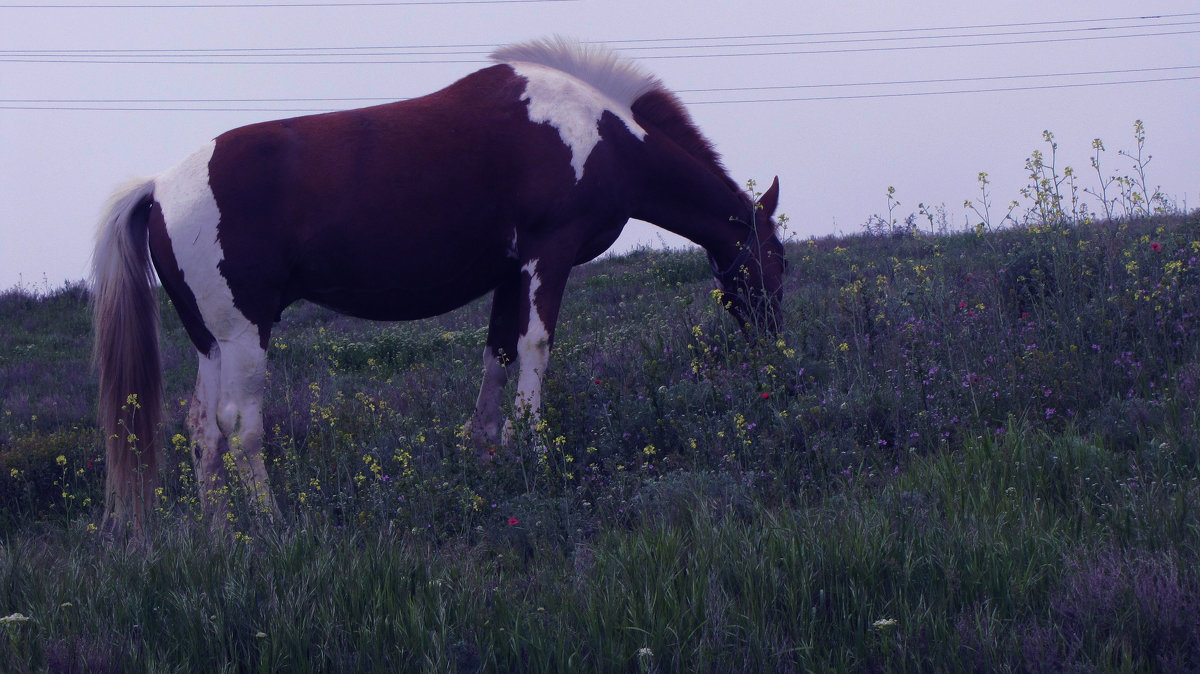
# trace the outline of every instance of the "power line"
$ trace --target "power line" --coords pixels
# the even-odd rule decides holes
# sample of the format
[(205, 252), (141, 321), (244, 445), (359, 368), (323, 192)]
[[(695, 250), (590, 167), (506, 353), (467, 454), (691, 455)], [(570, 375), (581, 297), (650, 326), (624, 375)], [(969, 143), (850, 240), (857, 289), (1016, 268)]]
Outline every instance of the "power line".
[(743, 56), (812, 55), (829, 54), (885, 52), (934, 49), (1045, 44), (1146, 37), (1173, 36), (1200, 33), (1200, 29), (1152, 33), (1140, 33), (1121, 35), (1098, 35), (1075, 37), (1030, 39), (1026, 40), (1010, 40), (990, 42), (943, 44), (841, 48), (805, 50), (788, 50), (706, 54), (670, 55), (642, 55), (638, 59), (712, 58), (716, 57)]
[(1074, 88), (1101, 86), (1156, 83), (1195, 80), (1200, 79), (1200, 75), (1172, 77), (1135, 80), (1127, 80), (1081, 83), (1070, 83), (977, 89), (964, 89), (922, 92), (902, 92), (799, 97), (749, 99), (727, 99), (684, 101), (688, 106), (697, 105), (766, 103), (824, 101), (872, 99), (986, 93), (995, 93)]
[(721, 36), (702, 38), (621, 39), (605, 41), (609, 44), (649, 42), (663, 42), (685, 40), (763, 39), (772, 38), (824, 37), (835, 35), (863, 35), (906, 32), (936, 32), (954, 30), (979, 30), (986, 29), (1078, 24), (1083, 23), (1101, 23), (1119, 21), (1146, 21), (1200, 16), (1200, 12), (1130, 16), (1103, 18), (985, 24), (973, 24), (946, 26), (890, 29), (871, 29), (851, 31), (832, 31), (801, 33), (770, 34), (746, 36)]
[[(1005, 28), (1036, 25), (1125, 20), (1129, 19), (1094, 19), (1066, 22), (1037, 22), (1026, 24), (999, 24), (980, 26), (962, 26), (950, 28), (926, 28), (838, 32), (675, 38), (658, 38), (591, 42), (586, 44), (629, 45), (621, 48), (626, 51), (728, 48), (866, 42), (877, 42), (994, 37), (1063, 33), (1108, 31), (1171, 27), (1200, 24), (1200, 20), (1176, 21), (1163, 23), (1084, 27), (925, 36), (896, 36), (830, 40), (794, 39), (848, 35), (877, 35), (881, 33), (892, 33)], [(498, 46), (493, 44), (427, 44), (423, 45), (376, 45), (337, 47), (288, 47), (177, 49), (18, 49), (0, 50), (0, 55), (19, 56), (43, 56), (102, 55), (131, 57), (147, 55), (175, 58), (203, 56), (238, 55), (290, 56), (344, 52), (362, 56), (409, 55), (485, 55)], [(1198, 12), (1154, 18), (1168, 18), (1200, 16)], [(745, 42), (748, 40), (775, 40), (771, 42)], [(433, 52), (424, 52), (415, 50), (438, 50)]]
[[(1160, 30), (1200, 24), (1200, 12), (1087, 19), (871, 30), (696, 37), (623, 39), (603, 42), (628, 51), (657, 52), (638, 55), (640, 59), (688, 58), (877, 52), (1074, 42), (1087, 40), (1174, 36), (1200, 33), (1200, 29)], [(132, 49), (0, 50), (0, 63), (31, 63), (245, 65), (432, 64), (479, 64), (495, 45), (473, 44), (429, 44), (402, 46), (177, 49)], [(321, 112), (327, 109), (279, 106), (285, 104), (356, 103), (395, 100), (381, 97), (350, 98), (172, 99), (0, 99), (0, 109), (291, 112)], [(677, 89), (680, 94), (765, 92), (807, 89), (924, 85), (1048, 78), (1120, 75), (1197, 69), (1200, 65), (1171, 67), (887, 81)], [(918, 91), (776, 98), (701, 100), (690, 104), (744, 103), (833, 100), (1033, 90), (1188, 80), (1193, 77), (1164, 78), (922, 92)], [(409, 0), (402, 2), (190, 3), (195, 7), (407, 5), (414, 4), (483, 4), (517, 2), (558, 2), (578, 0)], [(85, 6), (89, 8), (153, 7), (158, 5), (109, 4)], [(785, 47), (854, 44), (856, 46), (794, 50)], [(36, 7), (85, 7), (65, 2)], [(263, 104), (271, 107), (213, 107), (209, 106)], [(783, 47), (773, 51), (744, 51), (764, 47)], [(919, 41), (923, 44), (895, 45), (901, 41)], [(976, 31), (934, 35), (929, 32)], [(1114, 35), (1112, 31), (1144, 31)], [(24, 6), (0, 4), (0, 9)], [(201, 105), (207, 107), (185, 108), (179, 105)], [(970, 42), (930, 43), (949, 40)]]
[(0, 9), (221, 9), (272, 8), (327, 8), (395, 6), (456, 5), (573, 2), (577, 2), (581, 0), (415, 0), (395, 1), (379, 0), (375, 1), (341, 2), (284, 2), (278, 3), (256, 2), (214, 3), (129, 4), (65, 3), (15, 4), (1, 4)]
[[(726, 93), (802, 89), (843, 88), (957, 83), (1111, 75), (1189, 70), (1200, 70), (1200, 65), (1171, 66), (1029, 74), (879, 81), (750, 86), (671, 89), (675, 94), (696, 93)], [(402, 97), (373, 96), (369, 97), (285, 97), (263, 98), (88, 98), (22, 99), (16, 98), (0, 99), (0, 104), (92, 104), (96, 105), (145, 104), (224, 104), (317, 103), (359, 103), (382, 102), (407, 99)]]
[[(337, 108), (293, 107), (210, 107), (218, 105), (243, 104), (314, 103), (375, 103), (402, 99), (379, 97), (313, 97), (304, 98), (78, 99), (0, 99), (0, 110), (203, 112), (287, 112), (302, 113), (329, 112)], [(685, 100), (688, 105), (851, 100), (959, 94), (1008, 92), (1183, 81), (1200, 79), (1200, 75), (1019, 86), (926, 91), (880, 92), (873, 93), (744, 99)], [(1200, 65), (1165, 67), (979, 77), (844, 83), (785, 85), (674, 90), (677, 94), (700, 93), (730, 93), (761, 92), (792, 89), (832, 88), (937, 84), (999, 81), (1003, 80), (1112, 75), (1190, 70), (1200, 70)], [(179, 107), (185, 105), (206, 107)]]
[[(151, 50), (130, 52), (118, 51), (32, 51), (18, 50), (0, 51), (0, 63), (127, 64), (170, 65), (341, 65), (483, 63), (488, 61), (481, 58), (453, 58), (483, 56), (488, 50), (426, 51), (358, 51), (349, 54), (321, 53), (322, 59), (312, 59), (311, 54), (332, 49), (349, 50), (354, 48), (306, 48), (282, 50), (278, 53), (259, 53), (267, 50), (181, 50), (173, 52)], [(639, 59), (672, 59), (880, 52), (1059, 43), (1149, 37), (1165, 37), (1200, 33), (1200, 28), (1172, 31), (1131, 33), (1116, 35), (1098, 35), (940, 44), (865, 46), (825, 49), (790, 49), (763, 51), (734, 51), (682, 54), (642, 54)], [(663, 49), (739, 49), (747, 47), (817, 44), (809, 42), (778, 43), (695, 45), (663, 47)], [(1038, 34), (1033, 32), (991, 35), (984, 34), (940, 36), (920, 39), (963, 39), (998, 36), (1005, 37)], [(853, 41), (891, 41), (892, 37)], [(1200, 20), (1169, 25), (1195, 25)], [(424, 48), (383, 48), (384, 50), (423, 49)], [(406, 58), (430, 56), (441, 58)], [(535, 0), (503, 0), (510, 2)]]
[[(631, 39), (594, 42), (589, 44), (628, 45), (621, 48), (629, 51), (733, 48), (906, 41), (1001, 37), (1173, 27), (1199, 24), (1200, 20), (1175, 21), (1163, 23), (1062, 28), (923, 36), (878, 36), (882, 33), (902, 33), (956, 30), (973, 30), (1136, 20), (1199, 17), (1200, 12), (1137, 18), (1121, 18), (926, 28), (708, 37)], [(411, 56), (415, 55), (460, 56), (483, 56), (498, 45), (488, 44), (427, 44), (423, 45), (380, 45), (337, 47), (223, 48), (197, 49), (18, 49), (0, 50), (0, 56), (64, 58), (73, 56), (94, 57), (101, 55), (110, 57), (141, 58), (149, 55), (176, 59), (202, 57), (240, 56), (291, 57), (313, 54), (336, 55), (340, 52), (352, 56)], [(841, 39), (807, 39), (816, 37), (825, 38), (837, 35), (872, 35), (876, 37)], [(770, 42), (746, 42), (749, 40), (774, 40)], [(531, 0), (500, 0), (510, 2)]]
[(1036, 74), (1003, 75), (951, 78), (943, 78), (820, 84), (815, 83), (784, 85), (773, 85), (746, 87), (734, 87), (677, 89), (673, 90), (676, 94), (689, 93), (709, 93), (824, 88), (833, 88), (930, 84), (940, 84), (964, 82), (979, 82), (1021, 79), (1035, 79), (1057, 77), (1073, 77), (1141, 73), (1200, 69), (1200, 65), (1155, 67), (1106, 70), (1080, 71)]
[[(631, 46), (624, 49), (629, 50), (684, 49), (719, 47), (755, 47), (861, 43), (953, 39), (1020, 36), (1070, 33), (1127, 30), (1142, 28), (1160, 28), (1200, 24), (1197, 20), (1141, 25), (1100, 26), (1035, 30), (984, 32), (944, 35), (923, 35), (901, 36), (812, 40), (812, 39), (765, 42), (746, 42), (726, 44), (708, 45)], [(760, 39), (758, 38), (728, 38), (732, 39)]]

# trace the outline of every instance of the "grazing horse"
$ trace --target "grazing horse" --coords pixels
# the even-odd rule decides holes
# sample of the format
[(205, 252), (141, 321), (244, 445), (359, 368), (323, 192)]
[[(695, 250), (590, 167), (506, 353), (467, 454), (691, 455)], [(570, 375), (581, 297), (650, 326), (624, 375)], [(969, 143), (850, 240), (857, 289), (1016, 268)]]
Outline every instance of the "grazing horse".
[(105, 526), (140, 528), (151, 506), (157, 478), (156, 441), (163, 403), (154, 275), (161, 281), (199, 355), (198, 375), (187, 419), (197, 480), (206, 516), (222, 509), (214, 495), (236, 474), (265, 511), (277, 513), (262, 455), (262, 403), (270, 332), (284, 308), (301, 298), (353, 316), (379, 320), (414, 320), (449, 311), (494, 291), (480, 393), (467, 432), (485, 447), (501, 440), (501, 398), (511, 370), (517, 369), (516, 410), (536, 417), (562, 295), (571, 267), (597, 257), (614, 242), (629, 218), (642, 219), (704, 246), (727, 307), (740, 320), (777, 328), (784, 252), (772, 219), (778, 200), (778, 179), (756, 202), (733, 181), (678, 99), (655, 78), (607, 50), (558, 40), (508, 46), (491, 55), (495, 63), (425, 97), (372, 107), (254, 124), (224, 133), (164, 174), (126, 186), (113, 196), (100, 221), (92, 267), (95, 349), (100, 381), (100, 422), (107, 435)]

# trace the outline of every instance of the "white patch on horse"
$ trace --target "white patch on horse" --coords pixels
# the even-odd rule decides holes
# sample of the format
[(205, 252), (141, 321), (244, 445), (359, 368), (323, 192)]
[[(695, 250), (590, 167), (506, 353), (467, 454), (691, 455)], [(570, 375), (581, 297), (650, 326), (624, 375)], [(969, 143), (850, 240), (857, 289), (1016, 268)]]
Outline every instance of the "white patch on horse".
[(529, 315), (527, 327), (519, 337), (517, 346), (519, 369), (517, 401), (518, 413), (524, 408), (536, 419), (540, 408), (541, 379), (549, 359), (549, 333), (539, 313), (536, 298), (537, 291), (542, 283), (536, 272), (536, 259), (526, 264), (521, 270), (530, 276), (529, 295)]
[(586, 82), (553, 67), (532, 63), (519, 62), (511, 64), (517, 74), (526, 80), (526, 88), (521, 100), (528, 101), (529, 119), (535, 123), (547, 123), (555, 128), (572, 153), (571, 163), (577, 182), (582, 179), (586, 162), (600, 139), (598, 124), (604, 112), (609, 111), (619, 118), (639, 140), (644, 140), (646, 133), (636, 122), (628, 106), (619, 103)]
[(219, 487), (225, 469), (218, 445), (214, 441), (214, 428), (224, 437), (240, 479), (264, 511), (276, 515), (278, 510), (267, 483), (267, 476), (261, 452), (263, 430), (261, 403), (265, 377), (266, 355), (260, 344), (259, 329), (235, 306), (232, 290), (218, 268), (225, 256), (217, 235), (221, 216), (210, 182), (209, 165), (216, 147), (214, 140), (156, 179), (155, 200), (160, 205), (176, 262), (194, 296), (206, 328), (217, 339), (217, 347), (207, 358), (201, 357), (196, 396), (192, 411), (194, 439), (201, 444), (201, 455), (195, 458), (202, 496), (207, 488)]
[(217, 235), (220, 212), (210, 185), (208, 167), (215, 148), (215, 140), (210, 142), (179, 164), (155, 179), (155, 198), (162, 210), (167, 231), (177, 263), (196, 300), (207, 328), (219, 339), (232, 337), (253, 326), (234, 306), (232, 291), (217, 267), (224, 257)]

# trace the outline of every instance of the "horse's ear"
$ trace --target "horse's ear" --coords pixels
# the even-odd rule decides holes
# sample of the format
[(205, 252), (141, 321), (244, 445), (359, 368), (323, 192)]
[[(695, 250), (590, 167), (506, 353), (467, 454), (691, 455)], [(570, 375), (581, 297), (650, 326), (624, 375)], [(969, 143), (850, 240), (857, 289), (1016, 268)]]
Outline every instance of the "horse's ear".
[(758, 208), (765, 217), (769, 218), (773, 217), (778, 204), (779, 190), (779, 181), (777, 175), (771, 185), (758, 201)]

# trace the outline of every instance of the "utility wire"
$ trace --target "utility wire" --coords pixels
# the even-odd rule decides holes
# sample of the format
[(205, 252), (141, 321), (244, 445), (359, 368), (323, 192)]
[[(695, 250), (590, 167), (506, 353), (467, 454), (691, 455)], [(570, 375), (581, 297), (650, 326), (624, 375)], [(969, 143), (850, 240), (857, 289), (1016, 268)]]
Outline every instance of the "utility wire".
[[(358, 52), (343, 56), (338, 54), (320, 54), (324, 59), (312, 59), (308, 53), (261, 54), (240, 49), (226, 57), (213, 50), (207, 52), (166, 54), (145, 52), (134, 52), (122, 57), (123, 52), (94, 52), (103, 56), (88, 56), (89, 52), (45, 52), (9, 51), (0, 52), (0, 63), (135, 64), (170, 65), (320, 65), (410, 64), (485, 63), (485, 58), (450, 58), (482, 56), (488, 51), (460, 51)], [(763, 51), (732, 51), (684, 54), (642, 54), (639, 59), (673, 59), (878, 52), (1059, 43), (1085, 41), (1186, 35), (1200, 33), (1200, 28), (1160, 32), (1143, 32), (1115, 35), (1096, 35), (940, 44), (865, 46), (824, 49), (790, 49)], [(752, 45), (696, 45), (692, 49), (736, 49), (749, 46), (787, 46), (812, 43), (769, 43)], [(928, 39), (964, 39), (990, 36), (986, 35), (954, 35)], [(441, 58), (405, 58), (414, 56), (421, 57), (430, 56)]]
[[(975, 47), (1197, 34), (1200, 29), (1114, 34), (1108, 32), (1170, 28), (1200, 24), (1200, 12), (1172, 14), (898, 29), (679, 38), (622, 39), (604, 42), (627, 51), (668, 52), (641, 54), (640, 59), (727, 57), (866, 52)], [(487, 63), (484, 59), (460, 58), (486, 55), (495, 45), (472, 44), (406, 46), (171, 49), (0, 50), (0, 63), (172, 64), (217, 65), (319, 65), (352, 64)], [(0, 109), (297, 112), (319, 112), (323, 109), (275, 106), (286, 103), (354, 103), (396, 100), (380, 97), (351, 98), (167, 99), (0, 99)], [(1134, 74), (1198, 69), (1199, 65), (1170, 67), (869, 82), (676, 89), (679, 94), (767, 92), (806, 89), (871, 87)], [(1031, 90), (1190, 80), (1193, 76), (924, 92), (918, 91), (776, 98), (701, 100), (689, 104), (746, 103), (853, 99)], [(195, 7), (404, 5), (411, 4), (468, 4), (514, 2), (555, 2), (576, 0), (411, 0), (404, 2), (303, 3), (190, 3)], [(743, 51), (749, 48), (828, 45), (859, 44), (854, 47), (809, 50)], [(225, 104), (277, 104), (271, 107), (176, 107), (182, 105), (221, 105)], [(938, 40), (977, 40), (981, 38), (1003, 38), (999, 41), (929, 44)], [(92, 4), (88, 8), (153, 7), (158, 5)], [(948, 31), (991, 31), (934, 35), (897, 35), (904, 33), (924, 33)], [(37, 7), (85, 7), (65, 2)], [(920, 41), (924, 44), (894, 45), (897, 41)], [(0, 3), (0, 9), (24, 6)], [(1060, 37), (1065, 34), (1083, 32), (1087, 35)], [(671, 53), (685, 50), (704, 53)], [(1124, 25), (1092, 25), (1119, 22)], [(423, 56), (439, 58), (411, 60)]]
[(940, 84), (966, 82), (982, 82), (1004, 80), (1049, 78), (1054, 77), (1073, 77), (1141, 73), (1200, 69), (1200, 65), (1174, 66), (1067, 72), (1036, 74), (1006, 75), (968, 77), (881, 81), (843, 83), (775, 85), (744, 87), (697, 88), (689, 89), (672, 89), (676, 93), (708, 93), (828, 88), (910, 85), (919, 84)]
[[(1200, 24), (1199, 19), (1161, 23), (1082, 27), (1036, 30), (979, 32), (929, 36), (898, 36), (839, 39), (813, 39), (809, 38), (851, 34), (876, 34), (882, 31), (866, 31), (862, 32), (728, 36), (707, 38), (667, 38), (593, 42), (587, 44), (628, 44), (621, 50), (631, 51), (737, 48), (906, 41), (982, 38), (1125, 30), (1187, 26)], [(217, 57), (224, 55), (284, 57), (301, 56), (312, 54), (335, 55), (346, 53), (352, 56), (465, 55), (469, 56), (486, 55), (498, 46), (487, 44), (459, 44), (431, 45), (400, 46), (375, 45), (355, 47), (288, 47), (266, 48), (157, 49), (18, 49), (0, 50), (0, 56), (43, 57), (100, 56), (139, 58), (149, 55), (172, 58)], [(952, 29), (899, 29), (891, 32), (904, 32)], [(748, 40), (774, 40), (766, 42), (745, 42)], [(667, 42), (671, 44), (637, 44)], [(1200, 17), (1200, 12), (1187, 15)], [(953, 30), (971, 29), (975, 27), (966, 27)]]
[[(207, 112), (289, 112), (302, 113), (329, 112), (337, 108), (295, 107), (209, 107), (215, 105), (238, 104), (305, 103), (362, 103), (401, 100), (381, 97), (328, 97), (324, 98), (238, 98), (216, 99), (0, 99), (0, 110)], [(1183, 76), (1018, 86), (927, 91), (912, 91), (791, 97), (685, 100), (686, 105), (820, 101), (892, 98), (960, 94), (1008, 92), (1170, 82), (1200, 79), (1200, 74)], [(831, 88), (936, 84), (1006, 80), (1144, 73), (1189, 70), (1200, 70), (1200, 65), (1064, 73), (1016, 75), (874, 82), (689, 89), (674, 90), (677, 94), (700, 93), (730, 93), (761, 92), (791, 89)], [(180, 107), (199, 105), (206, 107)]]
[[(1111, 75), (1189, 70), (1200, 70), (1200, 65), (1156, 67), (1029, 74), (880, 81), (797, 84), (730, 87), (690, 88), (671, 89), (675, 94), (700, 93), (736, 93), (784, 90), (868, 87), (959, 83)], [(370, 97), (287, 97), (265, 98), (85, 98), (24, 99), (14, 98), (0, 99), (0, 104), (75, 105), (81, 104), (106, 105), (154, 104), (158, 105), (211, 104), (336, 103), (364, 103), (409, 100), (405, 97), (374, 96)]]
[(1026, 39), (1022, 40), (1008, 40), (989, 42), (868, 47), (835, 48), (831, 49), (762, 51), (727, 53), (698, 54), (642, 55), (638, 59), (662, 59), (758, 56), (795, 55), (805, 55), (907, 51), (931, 49), (960, 48), (1060, 43), (1145, 37), (1173, 36), (1200, 33), (1200, 29), (1150, 33), (1139, 33), (1120, 35), (1095, 35), (1075, 37)]
[[(472, 56), (488, 54), (499, 45), (485, 44), (452, 44), (441, 45), (330, 47), (232, 48), (190, 49), (18, 49), (0, 50), (0, 55), (33, 57), (84, 56), (97, 55), (133, 58), (148, 55), (173, 58), (208, 57), (224, 55), (289, 57), (313, 54), (336, 55), (340, 52), (353, 56), (431, 55), (446, 56), (453, 55)], [(1153, 24), (1092, 27), (938, 35), (934, 36), (904, 36), (814, 40), (810, 39), (780, 39), (801, 37), (808, 38), (835, 34), (736, 36), (713, 38), (669, 38), (641, 40), (637, 42), (672, 42), (665, 45), (645, 44), (620, 47), (625, 51), (737, 48), (930, 40), (961, 39), (1125, 30), (1187, 26), (1200, 24), (1200, 19)], [(627, 41), (607, 42), (589, 43), (611, 45)], [(768, 42), (745, 42), (745, 40), (775, 40)], [(685, 41), (693, 44), (677, 44)]]
[(403, 6), (496, 4), (570, 2), (577, 2), (581, 0), (419, 0), (393, 1), (379, 0), (375, 1), (341, 2), (290, 2), (272, 3), (252, 2), (218, 3), (123, 4), (74, 3), (4, 4), (0, 4), (0, 9), (221, 9), (272, 8), (321, 8)]
[(1085, 23), (1101, 23), (1119, 21), (1144, 21), (1183, 18), (1200, 16), (1200, 12), (1114, 17), (1106, 18), (984, 24), (972, 24), (948, 26), (888, 29), (871, 29), (851, 31), (832, 31), (801, 33), (770, 34), (745, 36), (720, 36), (701, 38), (692, 38), (624, 39), (604, 41), (608, 44), (679, 41), (684, 40), (707, 40), (752, 39), (814, 37), (823, 37), (835, 35), (864, 35), (911, 32), (937, 32), (955, 30), (978, 30), (998, 28), (1028, 27), (1054, 25), (1065, 25)]
[(903, 92), (779, 98), (698, 100), (684, 101), (686, 105), (740, 104), (818, 101), (852, 100), (910, 97), (984, 93), (993, 93), (1075, 88), (1184, 81), (1200, 79), (1200, 75), (1189, 76), (1079, 83), (1068, 83), (976, 89), (964, 89), (922, 92)]
[[(739, 48), (832, 44), (871, 43), (906, 41), (933, 40), (1020, 36), (1071, 33), (1125, 30), (1183, 26), (1200, 24), (1200, 20), (1192, 20), (1151, 24), (1091, 27), (1059, 28), (1036, 30), (981, 32), (941, 35), (882, 36), (830, 39), (816, 39), (790, 40), (767, 42), (746, 42), (704, 45), (689, 45), (637, 46), (623, 47), (625, 51), (642, 50), (720, 48), (730, 47)], [(770, 39), (765, 38), (743, 38), (745, 39)]]

